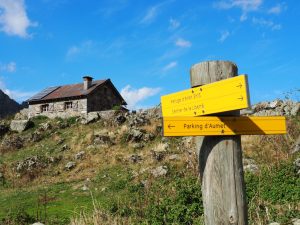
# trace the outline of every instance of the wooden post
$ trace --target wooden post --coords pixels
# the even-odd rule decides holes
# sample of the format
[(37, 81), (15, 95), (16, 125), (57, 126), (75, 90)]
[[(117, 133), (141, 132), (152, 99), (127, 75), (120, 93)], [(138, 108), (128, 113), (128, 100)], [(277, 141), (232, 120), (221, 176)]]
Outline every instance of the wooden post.
[[(248, 225), (246, 198), (242, 161), (241, 136), (209, 136), (198, 138), (199, 154), (199, 168), (202, 184), (202, 192), (204, 205), (205, 225)], [(238, 70), (236, 65), (231, 62), (225, 61), (209, 61), (197, 64), (192, 67), (190, 71), (191, 86), (194, 87), (214, 82), (236, 76)], [(230, 112), (217, 114), (222, 116), (233, 115), (239, 115), (239, 111), (232, 111)]]

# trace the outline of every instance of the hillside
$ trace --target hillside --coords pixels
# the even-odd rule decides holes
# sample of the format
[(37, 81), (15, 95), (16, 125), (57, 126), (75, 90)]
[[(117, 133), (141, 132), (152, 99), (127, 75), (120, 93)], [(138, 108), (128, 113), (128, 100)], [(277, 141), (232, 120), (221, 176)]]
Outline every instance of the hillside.
[(12, 115), (18, 112), (21, 108), (21, 107), (18, 103), (13, 100), (0, 89), (0, 119), (3, 118), (8, 117), (6, 116)]
[[(10, 121), (0, 121), (0, 224), (31, 224), (38, 221), (48, 224), (197, 224), (203, 224), (203, 210), (197, 160), (195, 138), (188, 137), (168, 138), (161, 136), (162, 129), (160, 107), (143, 111), (126, 113), (115, 111), (109, 111), (98, 114), (91, 114), (89, 118), (49, 119), (42, 117), (33, 118), (27, 130), (19, 133), (8, 130)], [(300, 155), (299, 150), (300, 120), (299, 110), (295, 109), (299, 104), (277, 101), (279, 102), (263, 103), (254, 106), (254, 114), (287, 114), (288, 134), (275, 136), (242, 136), (244, 159), (244, 164), (249, 212), (249, 224), (268, 224), (272, 222), (283, 224), (296, 224), (296, 219), (300, 219)]]

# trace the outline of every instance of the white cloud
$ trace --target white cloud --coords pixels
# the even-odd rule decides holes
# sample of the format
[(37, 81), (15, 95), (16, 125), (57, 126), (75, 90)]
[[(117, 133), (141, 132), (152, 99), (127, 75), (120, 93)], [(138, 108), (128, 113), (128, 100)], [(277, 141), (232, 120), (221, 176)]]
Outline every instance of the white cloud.
[(170, 3), (174, 1), (175, 0), (167, 0), (163, 1), (158, 4), (152, 6), (147, 9), (146, 13), (140, 21), (141, 24), (149, 24), (153, 22), (156, 18), (158, 15), (161, 8)]
[(27, 38), (30, 37), (27, 30), (30, 27), (38, 26), (36, 22), (32, 22), (27, 16), (27, 13), (26, 13), (24, 0), (0, 0), (0, 31), (4, 32), (9, 35), (13, 35), (18, 36), (23, 38)]
[(17, 67), (16, 68), (16, 63), (14, 62), (10, 62), (7, 64), (0, 64), (0, 71), (3, 71), (11, 73), (15, 72)]
[(70, 59), (81, 53), (84, 53), (90, 51), (93, 45), (94, 45), (93, 41), (89, 40), (87, 41), (80, 43), (82, 44), (72, 46), (68, 49), (66, 55), (67, 59)]
[(179, 47), (181, 47), (188, 48), (192, 46), (192, 43), (189, 41), (185, 40), (181, 38), (180, 38), (176, 40), (175, 45)]
[(268, 12), (270, 14), (274, 14), (279, 15), (282, 11), (286, 10), (287, 7), (286, 4), (277, 4), (277, 5), (269, 9)]
[(253, 24), (256, 24), (261, 26), (270, 28), (272, 30), (279, 30), (283, 27), (279, 24), (277, 24), (270, 20), (266, 20), (261, 18), (255, 18), (255, 16), (252, 20)]
[(69, 48), (66, 55), (68, 58), (73, 56), (79, 53), (80, 52), (80, 48), (76, 46), (73, 46)]
[(26, 100), (33, 96), (37, 92), (29, 92), (17, 90), (12, 90), (7, 88), (4, 82), (0, 76), (0, 89), (12, 99), (16, 100), (17, 102), (21, 103)]
[(173, 30), (177, 29), (180, 25), (180, 22), (179, 21), (172, 18), (170, 18), (169, 23), (169, 29)]
[(156, 17), (158, 13), (158, 10), (159, 6), (157, 5), (155, 6), (153, 6), (148, 9), (145, 16), (144, 16), (140, 22), (140, 23), (144, 24), (148, 24), (152, 22), (153, 22)]
[(171, 62), (164, 67), (163, 68), (162, 70), (165, 72), (174, 68), (179, 64), (175, 61), (174, 61), (172, 62)]
[(227, 31), (222, 31), (221, 34), (220, 38), (217, 40), (222, 43), (229, 37), (230, 33), (230, 32), (226, 30)]
[(128, 108), (131, 109), (135, 109), (137, 108), (137, 104), (146, 99), (157, 94), (161, 91), (161, 88), (155, 88), (143, 87), (139, 89), (135, 89), (133, 88), (129, 85), (127, 85), (121, 90), (121, 94), (124, 98), (128, 105)]
[(231, 0), (227, 1), (219, 1), (214, 3), (215, 7), (219, 8), (220, 9), (229, 9), (235, 7), (240, 8), (244, 11), (255, 11), (259, 8), (263, 1), (264, 0)]
[(257, 11), (262, 4), (263, 2), (263, 0), (226, 0), (222, 1), (218, 1), (214, 3), (214, 6), (219, 9), (223, 9), (225, 10), (233, 8), (239, 8), (242, 10), (242, 14), (240, 18), (241, 21), (243, 21), (247, 19), (247, 16), (248, 12), (255, 11)]

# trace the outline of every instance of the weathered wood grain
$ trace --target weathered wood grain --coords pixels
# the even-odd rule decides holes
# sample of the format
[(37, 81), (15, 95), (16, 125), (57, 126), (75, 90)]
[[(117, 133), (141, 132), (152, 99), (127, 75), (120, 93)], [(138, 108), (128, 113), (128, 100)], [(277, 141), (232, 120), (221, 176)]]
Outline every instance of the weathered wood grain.
[[(207, 137), (199, 137), (197, 142), (199, 157), (199, 168), (202, 184), (202, 192), (204, 205), (205, 225), (247, 225), (247, 209), (245, 193), (245, 188), (242, 161), (241, 136), (209, 136)], [(195, 87), (235, 76), (238, 72), (237, 66), (231, 62), (227, 61), (209, 61), (193, 65), (190, 71), (191, 87)], [(217, 114), (219, 115), (239, 115), (239, 111), (232, 111), (225, 113)]]

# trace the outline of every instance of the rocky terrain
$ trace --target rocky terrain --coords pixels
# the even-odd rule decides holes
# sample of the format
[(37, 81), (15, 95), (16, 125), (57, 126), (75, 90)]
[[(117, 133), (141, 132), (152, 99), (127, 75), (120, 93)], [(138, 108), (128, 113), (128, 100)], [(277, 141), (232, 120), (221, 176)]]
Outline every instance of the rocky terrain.
[[(135, 112), (108, 111), (91, 113), (84, 117), (51, 120), (44, 117), (27, 118), (26, 109), (15, 115), (14, 119), (0, 121), (0, 220), (0, 224), (32, 224), (38, 221), (48, 224), (192, 224), (203, 224), (203, 211), (199, 181), (195, 139), (191, 137), (166, 138), (162, 136), (161, 112), (159, 107)], [(300, 142), (300, 102), (276, 100), (255, 105), (252, 110), (246, 110), (242, 114), (267, 115), (287, 115), (288, 135), (271, 136), (243, 136), (242, 140), (244, 156), (243, 160), (247, 190), (250, 224), (288, 224), (299, 225), (300, 213), (300, 155), (299, 150)]]
[(8, 116), (13, 115), (18, 112), (21, 108), (21, 107), (18, 103), (11, 99), (10, 99), (8, 95), (6, 95), (0, 88), (0, 119)]

